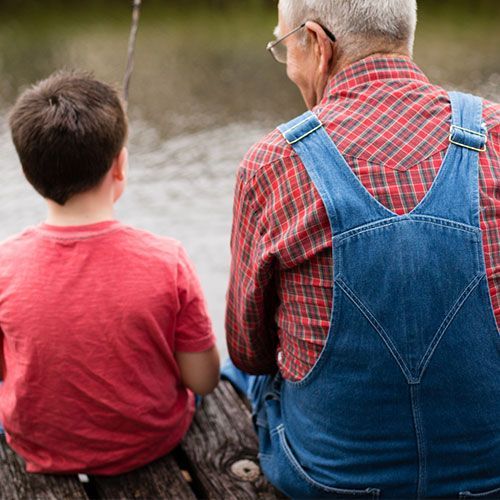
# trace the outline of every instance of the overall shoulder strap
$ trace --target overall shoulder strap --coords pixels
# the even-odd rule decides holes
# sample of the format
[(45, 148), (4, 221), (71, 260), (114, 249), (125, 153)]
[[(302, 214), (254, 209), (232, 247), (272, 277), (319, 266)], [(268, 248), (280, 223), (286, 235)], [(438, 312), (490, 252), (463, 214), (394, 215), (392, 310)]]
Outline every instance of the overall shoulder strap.
[(479, 209), (479, 153), (486, 150), (487, 136), (482, 117), (482, 101), (479, 97), (455, 92), (449, 92), (452, 108), (452, 115), (449, 140), (450, 144), (446, 156), (435, 180), (427, 194), (413, 212), (422, 215), (428, 215), (451, 220), (476, 227), (480, 226)]
[(310, 177), (324, 202), (332, 228), (333, 234), (337, 235), (360, 226), (395, 216), (392, 212), (376, 201), (363, 186), (344, 159), (316, 115), (309, 111), (299, 117), (278, 127), (285, 139), (300, 157), (306, 168)]

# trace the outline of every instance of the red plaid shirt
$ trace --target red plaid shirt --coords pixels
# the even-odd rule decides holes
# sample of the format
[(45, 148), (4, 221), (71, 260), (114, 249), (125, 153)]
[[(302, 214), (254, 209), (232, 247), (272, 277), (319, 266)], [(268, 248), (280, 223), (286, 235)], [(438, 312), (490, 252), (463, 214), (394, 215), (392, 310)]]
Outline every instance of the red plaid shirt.
[[(285, 378), (299, 381), (312, 368), (324, 345), (329, 330), (333, 288), (332, 233), (325, 208), (300, 159), (276, 130), (250, 149), (238, 171), (231, 242), (232, 260), (226, 319), (227, 340), (230, 354), (237, 366), (252, 374), (274, 373), (278, 366)], [(350, 66), (331, 79), (321, 103), (314, 110), (352, 169), (373, 196), (389, 209), (399, 214), (410, 212), (423, 197), (435, 178), (449, 144), (450, 102), (444, 90), (430, 83), (416, 65), (406, 58), (370, 57)], [(498, 214), (500, 207), (500, 105), (485, 101), (483, 114), (488, 130), (487, 151), (480, 154), (481, 221), (489, 287), (497, 323), (500, 317), (500, 235)]]

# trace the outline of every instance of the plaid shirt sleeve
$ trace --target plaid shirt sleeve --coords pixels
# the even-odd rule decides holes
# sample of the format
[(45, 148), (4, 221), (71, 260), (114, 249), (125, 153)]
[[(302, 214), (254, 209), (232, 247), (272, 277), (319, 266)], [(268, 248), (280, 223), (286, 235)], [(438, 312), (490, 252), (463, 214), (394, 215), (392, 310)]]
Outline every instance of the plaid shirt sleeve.
[(258, 186), (249, 167), (255, 149), (251, 150), (240, 167), (237, 177), (234, 202), (233, 225), (231, 237), (231, 251), (232, 255), (230, 284), (228, 290), (226, 316), (226, 330), (229, 340), (228, 347), (231, 358), (239, 368), (251, 374), (271, 374), (277, 372), (276, 355), (278, 341), (276, 324), (273, 319), (273, 312), (277, 306), (276, 288), (273, 284), (273, 272), (274, 264), (272, 255), (263, 244), (263, 211), (258, 201), (259, 197)]
[(480, 164), (479, 177), (481, 192), (481, 227), (483, 234), (483, 242), (485, 261), (492, 304), (497, 323), (500, 328), (500, 104), (485, 102), (484, 118), (488, 129), (488, 138), (487, 151), (481, 154), (479, 160)]

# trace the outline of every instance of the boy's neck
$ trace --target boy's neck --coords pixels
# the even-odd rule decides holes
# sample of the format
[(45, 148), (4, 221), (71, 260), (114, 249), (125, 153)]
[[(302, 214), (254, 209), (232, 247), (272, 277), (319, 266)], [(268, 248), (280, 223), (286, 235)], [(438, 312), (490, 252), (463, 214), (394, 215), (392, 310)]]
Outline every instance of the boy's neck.
[(100, 200), (93, 196), (83, 194), (72, 197), (64, 206), (59, 205), (51, 200), (47, 200), (48, 212), (46, 220), (46, 224), (57, 226), (74, 226), (85, 225), (114, 220), (113, 202), (110, 199), (109, 202)]

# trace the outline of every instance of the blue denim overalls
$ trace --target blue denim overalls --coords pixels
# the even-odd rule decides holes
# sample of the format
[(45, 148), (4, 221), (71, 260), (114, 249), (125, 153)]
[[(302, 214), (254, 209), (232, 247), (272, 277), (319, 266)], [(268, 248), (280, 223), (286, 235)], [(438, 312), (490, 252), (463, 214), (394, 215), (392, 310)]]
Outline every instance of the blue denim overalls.
[[(449, 150), (430, 191), (412, 212), (400, 217), (376, 201), (360, 183), (314, 114), (308, 112), (279, 129), (301, 158), (326, 207), (333, 233), (334, 279), (334, 305), (329, 336), (321, 356), (309, 374), (300, 383), (262, 377), (240, 378), (240, 387), (245, 388), (254, 402), (262, 468), (273, 484), (293, 498), (414, 498), (431, 497), (472, 498), (479, 492), (481, 498), (500, 498), (500, 339), (488, 290), (479, 217), (478, 151), (485, 147), (486, 139), (482, 125), (482, 103), (479, 98), (451, 92), (453, 114)], [(236, 371), (229, 369), (229, 378), (235, 380)]]

